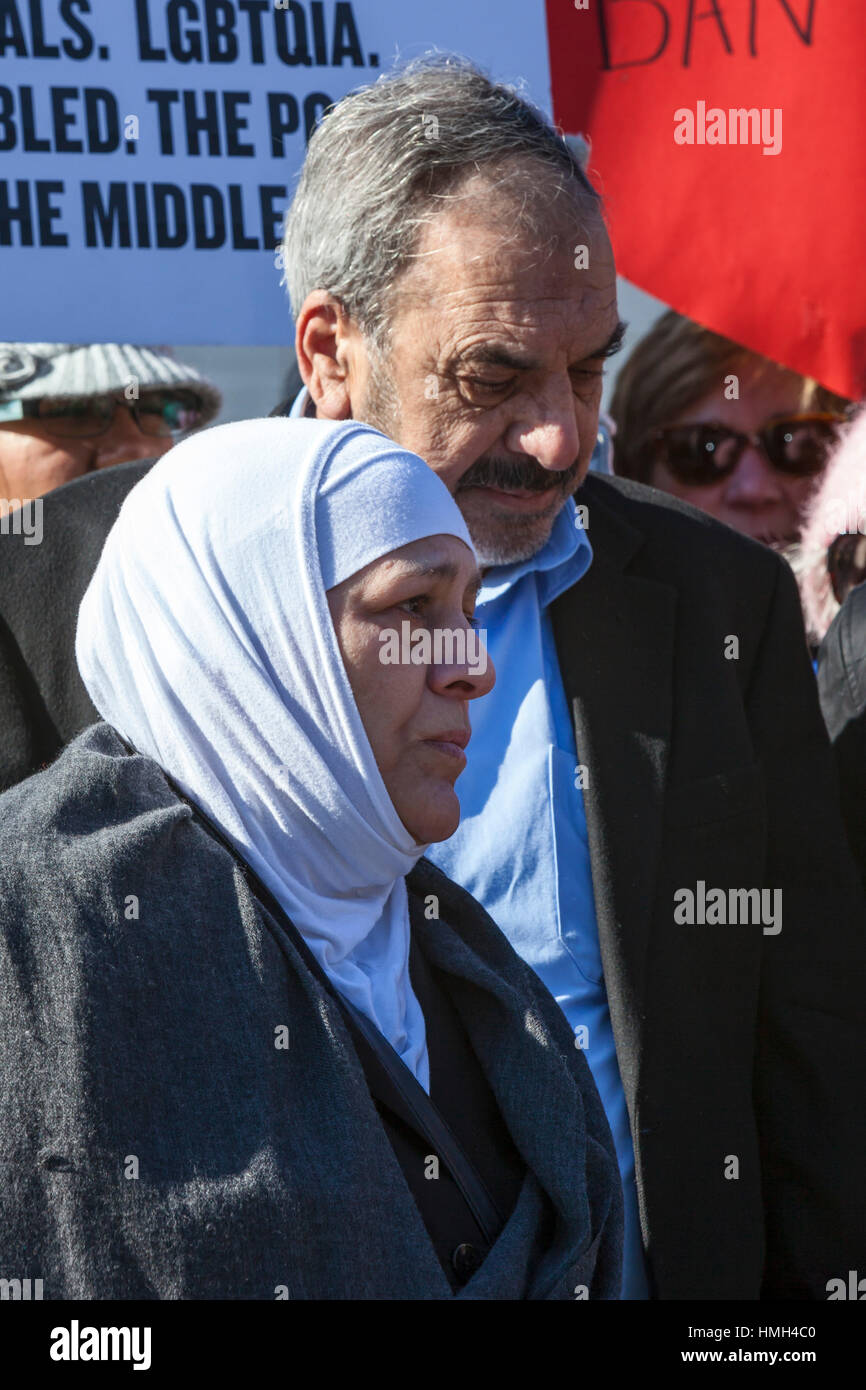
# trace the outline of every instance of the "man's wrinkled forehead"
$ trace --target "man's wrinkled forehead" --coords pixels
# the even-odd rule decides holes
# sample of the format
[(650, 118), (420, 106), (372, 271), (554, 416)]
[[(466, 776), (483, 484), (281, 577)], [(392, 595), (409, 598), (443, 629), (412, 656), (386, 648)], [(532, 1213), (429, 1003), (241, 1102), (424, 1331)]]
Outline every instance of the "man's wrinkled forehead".
[(601, 216), (593, 209), (579, 219), (576, 210), (562, 206), (543, 229), (517, 225), (516, 211), (498, 197), (488, 204), (479, 198), (459, 200), (422, 228), (411, 265), (397, 283), (393, 311), (420, 310), (437, 321), (447, 335), (447, 322), (490, 322), (525, 333), (565, 330), (582, 319), (597, 319), (616, 314), (616, 273), (611, 246)]

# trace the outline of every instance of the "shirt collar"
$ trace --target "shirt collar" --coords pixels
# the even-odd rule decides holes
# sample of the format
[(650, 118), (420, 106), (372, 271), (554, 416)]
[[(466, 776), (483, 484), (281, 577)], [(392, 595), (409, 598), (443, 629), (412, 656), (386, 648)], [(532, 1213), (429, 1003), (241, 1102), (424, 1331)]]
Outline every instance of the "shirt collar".
[(493, 565), (485, 571), (483, 585), (478, 597), (478, 607), (501, 597), (525, 576), (532, 573), (536, 574), (540, 606), (545, 607), (586, 573), (592, 561), (593, 553), (587, 534), (581, 523), (583, 513), (578, 511), (573, 498), (569, 498), (556, 517), (548, 541), (539, 551), (525, 560), (506, 565)]
[(303, 386), (295, 398), (289, 413), (289, 418), (311, 418), (315, 416), (315, 406), (311, 396), (307, 387)]
[[(528, 559), (508, 565), (495, 565), (486, 570), (483, 585), (478, 597), (477, 606), (497, 600), (529, 572), (537, 575), (539, 599), (543, 608), (584, 575), (592, 562), (592, 549), (573, 499), (569, 498), (557, 516), (547, 543)], [(290, 411), (290, 419), (315, 416), (315, 406), (305, 385), (295, 398)]]

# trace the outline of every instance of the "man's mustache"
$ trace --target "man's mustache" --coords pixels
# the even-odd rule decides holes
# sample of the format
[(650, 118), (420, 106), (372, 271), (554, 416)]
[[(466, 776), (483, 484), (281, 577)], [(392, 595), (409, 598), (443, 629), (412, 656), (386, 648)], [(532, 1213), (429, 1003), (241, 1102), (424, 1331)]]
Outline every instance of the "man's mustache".
[(508, 491), (522, 489), (541, 492), (548, 491), (572, 492), (580, 470), (579, 460), (566, 470), (553, 472), (531, 461), (521, 462), (495, 458), (479, 460), (468, 468), (457, 484), (456, 492), (472, 488), (492, 488)]

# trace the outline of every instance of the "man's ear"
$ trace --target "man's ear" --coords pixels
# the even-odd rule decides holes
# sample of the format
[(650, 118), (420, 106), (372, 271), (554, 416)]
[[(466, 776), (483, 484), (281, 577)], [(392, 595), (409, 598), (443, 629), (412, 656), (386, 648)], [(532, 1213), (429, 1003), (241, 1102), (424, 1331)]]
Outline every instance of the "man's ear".
[(353, 397), (357, 392), (360, 377), (358, 355), (363, 352), (363, 339), (339, 302), (325, 290), (312, 291), (304, 302), (296, 323), (296, 354), (300, 372), (315, 404), (317, 417), (335, 420), (350, 419), (353, 415)]

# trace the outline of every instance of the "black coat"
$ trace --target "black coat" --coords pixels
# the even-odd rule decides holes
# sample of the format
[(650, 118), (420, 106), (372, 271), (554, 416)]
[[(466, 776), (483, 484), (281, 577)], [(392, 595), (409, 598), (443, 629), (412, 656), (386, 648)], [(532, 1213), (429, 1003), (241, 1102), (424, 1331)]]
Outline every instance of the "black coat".
[[(793, 577), (779, 557), (674, 499), (627, 481), (589, 475), (578, 499), (588, 506), (594, 561), (587, 574), (553, 604), (560, 668), (574, 713), (578, 751), (590, 775), (584, 792), (601, 951), (619, 1063), (632, 1125), (642, 1229), (656, 1294), (664, 1298), (826, 1297), (826, 1282), (866, 1265), (866, 1016), (866, 911), (856, 871), (845, 843), (832, 758), (819, 709)], [(76, 606), (124, 492), (147, 467), (136, 462), (76, 483), (45, 499), (44, 546), (26, 549), (12, 536), (0, 544), (0, 630), (8, 649), (1, 673), (5, 779), (23, 776), (94, 716), (72, 666)], [(677, 925), (673, 894), (700, 881), (711, 887), (782, 889), (783, 927), (767, 936), (759, 925)]]
[(43, 541), (29, 546), (23, 536), (0, 534), (0, 790), (7, 788), (54, 759), (65, 743), (99, 717), (78, 674), (74, 651), (78, 607), (98, 561), (106, 537), (128, 492), (153, 464), (153, 460), (133, 461), (86, 475), (43, 497)]
[[(499, 1230), (469, 1279), (454, 1290), (412, 1188), (439, 1189), (445, 1173), (425, 1183), (423, 1146), (399, 1158), (338, 1001), (284, 913), (264, 903), (244, 866), (204, 828), (152, 759), (129, 753), (113, 728), (100, 722), (77, 737), (48, 770), (0, 796), (0, 1268), (7, 1277), (42, 1280), (44, 1299), (263, 1299), (532, 1299), (617, 1298), (621, 1284), (622, 1202), (613, 1141), (588, 1067), (558, 1006), (476, 902), (423, 859), (407, 878), (414, 944), (452, 1008), (522, 1164)], [(428, 1018), (432, 1093), (442, 1033)]]

